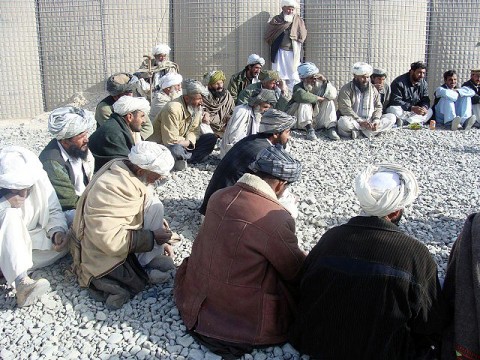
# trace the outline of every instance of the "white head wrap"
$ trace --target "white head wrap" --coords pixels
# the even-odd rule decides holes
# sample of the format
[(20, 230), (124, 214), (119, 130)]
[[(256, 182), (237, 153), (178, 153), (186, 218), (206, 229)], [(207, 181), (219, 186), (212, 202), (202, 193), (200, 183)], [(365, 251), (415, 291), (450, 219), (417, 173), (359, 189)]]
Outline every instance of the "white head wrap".
[(207, 88), (206, 87), (202, 85), (202, 83), (196, 80), (190, 79), (185, 79), (182, 83), (182, 87), (183, 95), (191, 95), (200, 94), (204, 96), (208, 96), (209, 92)]
[(154, 56), (160, 54), (169, 55), (171, 49), (168, 45), (164, 44), (158, 44), (152, 48), (152, 53)]
[(395, 164), (381, 164), (377, 165), (370, 165), (356, 177), (354, 187), (356, 195), (364, 212), (372, 216), (383, 217), (393, 212), (404, 208), (410, 204), (417, 198), (419, 191), (417, 180), (411, 171)]
[(265, 64), (265, 59), (256, 54), (250, 54), (247, 60), (247, 65), (252, 65), (259, 64), (262, 66), (266, 65)]
[(363, 62), (358, 62), (354, 64), (352, 68), (352, 72), (354, 75), (358, 75), (360, 76), (362, 75), (371, 76), (373, 72), (373, 69), (371, 65), (367, 63)]
[(160, 88), (163, 89), (168, 88), (174, 85), (177, 85), (182, 83), (183, 79), (181, 75), (177, 73), (170, 72), (160, 78), (159, 83)]
[(48, 130), (57, 140), (68, 139), (73, 137), (86, 131), (90, 131), (94, 129), (96, 122), (93, 113), (89, 111), (70, 106), (55, 109), (50, 115), (48, 121)]
[(146, 99), (142, 97), (123, 96), (113, 104), (113, 108), (114, 112), (122, 116), (126, 115), (127, 113), (131, 113), (135, 111), (139, 110), (145, 113), (145, 114), (149, 114), (150, 110), (150, 104)]
[(300, 78), (303, 79), (313, 76), (319, 73), (319, 69), (318, 68), (314, 63), (310, 62), (306, 62), (301, 64), (300, 64), (297, 69)]
[(297, 8), (299, 7), (298, 3), (294, 0), (282, 0), (281, 3), (281, 7), (293, 7)]
[(37, 156), (31, 151), (19, 146), (5, 146), (0, 152), (0, 189), (10, 189), (19, 190), (31, 187), (40, 177), (43, 171), (43, 167)]
[(174, 165), (174, 159), (169, 150), (165, 146), (149, 141), (142, 141), (132, 147), (128, 156), (129, 160), (134, 164), (143, 169), (148, 170), (163, 176), (168, 176)]

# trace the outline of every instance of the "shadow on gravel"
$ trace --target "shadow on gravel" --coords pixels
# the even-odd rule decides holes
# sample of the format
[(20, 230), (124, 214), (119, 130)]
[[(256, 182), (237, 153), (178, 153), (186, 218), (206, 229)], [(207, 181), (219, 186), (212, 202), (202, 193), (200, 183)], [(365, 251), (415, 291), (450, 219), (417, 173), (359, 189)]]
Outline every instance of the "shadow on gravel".
[(480, 153), (480, 147), (476, 146), (459, 146), (461, 147), (456, 147), (452, 148), (452, 151), (455, 152), (462, 153), (466, 153), (475, 154)]

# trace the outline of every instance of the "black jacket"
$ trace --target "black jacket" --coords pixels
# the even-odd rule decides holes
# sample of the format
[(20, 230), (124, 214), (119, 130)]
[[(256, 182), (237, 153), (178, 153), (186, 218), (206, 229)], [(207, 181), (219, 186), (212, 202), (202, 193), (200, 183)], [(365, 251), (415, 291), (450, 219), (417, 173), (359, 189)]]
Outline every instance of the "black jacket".
[(428, 93), (428, 87), (427, 83), (423, 78), (416, 86), (411, 83), (409, 71), (407, 73), (400, 76), (393, 80), (391, 87), (391, 94), (389, 106), (401, 106), (404, 111), (411, 111), (412, 106), (418, 106), (427, 108), (430, 108), (430, 99)]

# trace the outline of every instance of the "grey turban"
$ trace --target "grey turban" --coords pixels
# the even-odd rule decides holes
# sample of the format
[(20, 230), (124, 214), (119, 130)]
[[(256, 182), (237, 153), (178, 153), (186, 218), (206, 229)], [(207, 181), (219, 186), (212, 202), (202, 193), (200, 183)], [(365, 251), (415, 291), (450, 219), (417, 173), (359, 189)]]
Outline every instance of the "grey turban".
[(256, 172), (260, 172), (268, 174), (280, 180), (287, 181), (289, 184), (299, 180), (301, 174), (302, 166), (300, 162), (292, 157), (284, 150), (282, 146), (272, 146), (259, 152), (256, 157), (256, 160), (249, 165), (249, 169), (256, 173)]
[(280, 133), (287, 129), (290, 129), (296, 122), (296, 117), (291, 116), (284, 112), (276, 109), (269, 109), (261, 116), (261, 121), (259, 127), (259, 133), (270, 133), (268, 134)]
[(126, 73), (117, 73), (110, 76), (107, 81), (107, 89), (108, 93), (112, 96), (117, 96), (124, 93), (131, 92), (137, 89), (138, 83), (138, 78), (132, 74)]
[(19, 146), (5, 146), (0, 152), (0, 189), (10, 189), (19, 190), (28, 188), (35, 184), (40, 177), (43, 171), (43, 167), (37, 156), (31, 151)]
[(268, 103), (273, 106), (277, 103), (277, 98), (274, 90), (264, 89), (262, 89), (256, 96), (252, 96), (249, 100), (248, 103), (250, 106), (254, 106), (259, 104), (263, 102)]
[(191, 95), (200, 94), (204, 96), (208, 96), (209, 92), (207, 88), (206, 87), (202, 85), (202, 83), (196, 80), (190, 79), (185, 79), (182, 83), (182, 89), (183, 95)]
[(149, 141), (142, 141), (132, 147), (128, 156), (129, 160), (134, 164), (143, 169), (148, 170), (163, 176), (168, 176), (174, 165), (174, 160), (170, 151), (165, 146)]
[(95, 127), (96, 123), (93, 112), (70, 106), (55, 109), (50, 115), (48, 121), (48, 130), (57, 140), (68, 139), (73, 137), (86, 131), (93, 131)]
[(411, 171), (395, 164), (380, 164), (378, 165), (370, 165), (356, 177), (354, 185), (355, 192), (361, 207), (367, 215), (382, 217), (404, 208), (410, 204), (417, 198), (419, 191), (417, 180)]

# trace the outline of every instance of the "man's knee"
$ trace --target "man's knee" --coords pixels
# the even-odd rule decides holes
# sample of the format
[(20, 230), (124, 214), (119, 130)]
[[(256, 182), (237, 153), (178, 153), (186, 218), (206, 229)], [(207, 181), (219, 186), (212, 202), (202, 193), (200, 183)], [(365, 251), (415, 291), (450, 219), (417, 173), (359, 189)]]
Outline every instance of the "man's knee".
[(187, 152), (185, 148), (182, 145), (178, 144), (171, 144), (173, 145), (168, 145), (168, 149), (169, 149), (172, 155), (175, 160), (183, 160), (187, 158), (186, 156)]
[(403, 113), (404, 113), (403, 109), (399, 106), (391, 106), (386, 109), (386, 113), (392, 114), (396, 116), (398, 118), (402, 117)]

